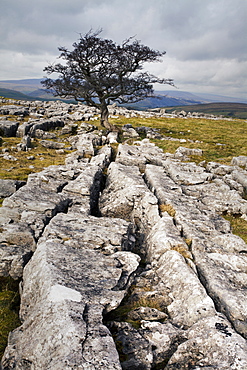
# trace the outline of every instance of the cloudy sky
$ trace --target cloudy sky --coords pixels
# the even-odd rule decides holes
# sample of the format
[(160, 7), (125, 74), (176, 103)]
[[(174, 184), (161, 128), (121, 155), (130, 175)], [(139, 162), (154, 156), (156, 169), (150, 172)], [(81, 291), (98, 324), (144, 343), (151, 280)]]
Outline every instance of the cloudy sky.
[[(72, 43), (78, 40), (80, 34), (86, 34), (91, 28), (95, 30), (103, 28), (102, 37), (111, 39), (119, 43), (129, 37), (134, 36), (143, 43), (154, 49), (166, 52), (162, 63), (153, 63), (148, 66), (148, 70), (160, 77), (174, 79), (176, 86), (183, 91), (219, 94), (229, 96), (247, 98), (247, 0), (66, 0), (0, 0), (0, 80), (35, 78), (44, 78), (43, 68), (49, 64), (54, 62), (59, 54), (57, 48), (62, 45), (72, 49)], [(164, 85), (160, 89), (166, 90), (168, 86)]]

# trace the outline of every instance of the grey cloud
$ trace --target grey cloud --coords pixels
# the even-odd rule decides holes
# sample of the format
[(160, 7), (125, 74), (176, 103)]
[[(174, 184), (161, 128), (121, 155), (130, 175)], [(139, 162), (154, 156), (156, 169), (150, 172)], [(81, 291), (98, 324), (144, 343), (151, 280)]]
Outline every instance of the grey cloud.
[[(155, 49), (168, 51), (163, 64), (156, 64), (150, 68), (164, 77), (178, 78), (177, 84), (190, 87), (189, 81), (193, 81), (195, 87), (194, 71), (202, 65), (213, 74), (204, 76), (205, 80), (200, 79), (200, 71), (196, 72), (198, 79), (198, 86), (210, 82), (214, 90), (216, 83), (223, 88), (229, 83), (228, 90), (234, 89), (234, 83), (229, 73), (232, 68), (227, 68), (228, 73), (220, 75), (218, 69), (221, 62), (224, 66), (231, 65), (235, 70), (238, 76), (243, 73), (247, 58), (246, 51), (246, 33), (247, 2), (243, 0), (157, 0), (153, 2), (147, 0), (20, 0), (2, 0), (0, 4), (0, 28), (1, 70), (0, 79), (38, 77), (43, 75), (42, 69), (58, 56), (58, 46), (72, 47), (73, 42), (79, 38), (79, 33), (85, 34), (90, 28), (97, 29), (103, 27), (102, 37), (107, 37), (119, 42), (131, 36), (135, 36), (144, 43)], [(243, 94), (246, 88), (243, 79), (239, 87), (239, 93)]]

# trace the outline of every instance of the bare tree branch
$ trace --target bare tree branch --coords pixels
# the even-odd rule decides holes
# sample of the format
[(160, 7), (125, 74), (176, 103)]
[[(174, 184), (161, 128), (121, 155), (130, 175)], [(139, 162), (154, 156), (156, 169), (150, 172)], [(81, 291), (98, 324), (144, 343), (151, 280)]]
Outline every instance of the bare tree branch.
[(60, 54), (59, 58), (65, 61), (65, 64), (58, 63), (47, 66), (44, 70), (48, 75), (55, 73), (60, 77), (56, 79), (47, 78), (41, 82), (44, 86), (56, 96), (67, 98), (71, 97), (78, 101), (84, 102), (91, 106), (99, 108), (101, 112), (101, 124), (109, 129), (108, 114), (109, 116), (107, 105), (114, 101), (121, 103), (132, 103), (137, 102), (153, 95), (153, 84), (156, 83), (174, 85), (172, 79), (161, 79), (147, 72), (141, 72), (143, 68), (143, 63), (160, 61), (165, 52), (156, 51), (142, 44), (133, 37), (128, 38), (119, 45), (110, 40), (98, 37), (102, 31), (100, 28), (96, 33), (91, 30), (83, 36), (80, 34), (79, 41), (73, 44), (73, 50), (71, 51), (64, 47), (59, 47)]

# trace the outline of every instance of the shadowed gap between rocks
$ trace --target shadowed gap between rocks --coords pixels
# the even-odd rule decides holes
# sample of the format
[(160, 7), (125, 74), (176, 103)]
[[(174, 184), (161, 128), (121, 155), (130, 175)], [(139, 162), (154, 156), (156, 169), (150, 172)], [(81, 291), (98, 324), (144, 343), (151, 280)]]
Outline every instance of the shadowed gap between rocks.
[[(158, 307), (159, 310), (152, 308), (158, 303), (151, 299), (142, 300), (135, 291), (137, 280), (142, 274), (149, 270), (147, 267), (145, 242), (146, 234), (144, 231), (139, 219), (134, 217), (135, 237), (135, 242), (131, 247), (130, 251), (140, 256), (141, 260), (138, 269), (128, 278), (133, 280), (131, 284), (129, 284), (123, 286), (121, 281), (123, 277), (122, 275), (117, 286), (113, 288), (113, 290), (124, 289), (128, 285), (129, 285), (126, 295), (118, 307), (110, 312), (103, 312), (103, 323), (107, 326), (111, 333), (115, 342), (116, 348), (119, 354), (120, 362), (123, 369), (144, 369), (149, 369), (144, 362), (143, 364), (140, 358), (137, 366), (137, 359), (133, 357), (132, 351), (137, 351), (134, 347), (139, 345), (141, 340), (142, 345), (147, 349), (147, 353), (151, 353), (156, 350), (155, 346), (150, 347), (150, 342), (144, 338), (140, 332), (140, 327), (141, 315), (138, 320), (136, 317), (132, 318), (130, 313), (136, 310), (142, 309), (142, 306), (146, 306), (144, 309), (147, 316), (151, 312), (161, 316), (156, 318), (157, 322), (162, 323), (167, 319), (168, 315), (165, 307)], [(185, 339), (181, 337), (175, 336), (171, 341), (169, 348), (165, 355), (165, 360), (164, 355), (159, 359), (156, 358), (150, 368), (156, 370), (164, 368), (173, 354), (177, 349), (178, 345), (182, 343)], [(124, 326), (126, 326), (127, 331), (133, 335), (134, 340), (126, 341), (126, 336), (121, 334), (125, 332)], [(124, 213), (123, 218), (132, 219), (131, 214), (128, 215)], [(110, 217), (115, 217), (112, 213)], [(117, 213), (116, 217), (120, 217)], [(143, 317), (146, 315), (143, 312)], [(128, 347), (130, 352), (128, 354)], [(134, 343), (137, 338), (136, 344)]]

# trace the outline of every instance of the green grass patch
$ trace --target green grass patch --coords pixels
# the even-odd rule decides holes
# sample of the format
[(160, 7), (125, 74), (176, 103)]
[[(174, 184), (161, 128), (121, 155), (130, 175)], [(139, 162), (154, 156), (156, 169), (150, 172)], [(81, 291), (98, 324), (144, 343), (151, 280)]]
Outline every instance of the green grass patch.
[(7, 342), (9, 332), (13, 330), (21, 324), (18, 316), (19, 306), (20, 301), (19, 298), (19, 281), (14, 280), (9, 277), (0, 277), (0, 360), (4, 352)]
[[(8, 148), (9, 151), (6, 153), (16, 158), (17, 161), (7, 160), (0, 156), (0, 178), (3, 179), (26, 180), (29, 174), (35, 172), (40, 172), (45, 168), (51, 165), (59, 165), (64, 164), (66, 155), (72, 152), (65, 149), (63, 153), (58, 152), (53, 149), (47, 149), (40, 145), (40, 140), (36, 139), (33, 140), (33, 147), (30, 151), (26, 152), (20, 151), (19, 153), (16, 149), (16, 145), (21, 142), (21, 138), (17, 138), (3, 138), (3, 143), (1, 148)], [(27, 158), (31, 156), (35, 158), (31, 160)]]
[[(137, 329), (140, 327), (140, 321), (131, 319), (128, 315), (131, 311), (137, 308), (141, 307), (145, 307), (154, 308), (164, 313), (164, 307), (162, 303), (152, 295), (148, 296), (141, 296), (136, 299), (132, 300), (131, 296), (137, 286), (132, 285), (128, 294), (123, 300), (121, 304), (114, 310), (110, 311), (109, 313), (104, 316), (104, 322), (115, 321), (123, 321), (127, 322)], [(144, 293), (152, 290), (151, 286), (147, 286), (142, 289)], [(162, 321), (164, 320), (159, 320)]]
[(240, 217), (235, 216), (231, 215), (224, 215), (224, 218), (230, 222), (232, 228), (232, 232), (237, 235), (240, 236), (247, 244), (247, 221)]
[(197, 112), (205, 114), (221, 115), (228, 118), (233, 118), (246, 119), (247, 117), (247, 104), (241, 103), (220, 102), (218, 103), (212, 103), (182, 106), (172, 107), (168, 107), (166, 108), (166, 112), (171, 113), (175, 110), (179, 113), (182, 109), (183, 110), (187, 112)]
[(197, 162), (205, 160), (206, 162), (213, 161), (217, 161), (223, 164), (230, 164), (232, 156), (247, 155), (246, 121), (242, 120), (231, 120), (233, 121), (223, 120), (197, 119), (189, 118), (185, 119), (181, 118), (128, 118), (120, 117), (117, 119), (111, 119), (111, 123), (120, 128), (124, 125), (128, 123), (135, 127), (145, 126), (159, 129), (162, 135), (178, 139), (184, 139), (187, 141), (183, 143), (178, 141), (160, 140), (156, 139), (151, 141), (161, 148), (162, 148), (164, 152), (174, 153), (179, 146), (184, 146), (190, 148), (198, 148), (203, 150), (203, 156), (195, 156), (191, 159)]

